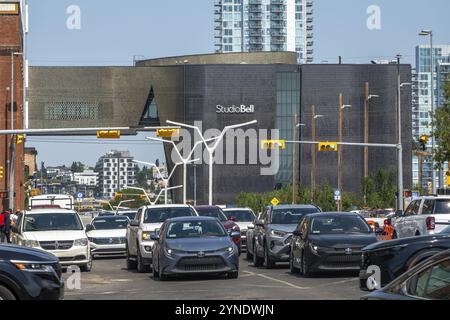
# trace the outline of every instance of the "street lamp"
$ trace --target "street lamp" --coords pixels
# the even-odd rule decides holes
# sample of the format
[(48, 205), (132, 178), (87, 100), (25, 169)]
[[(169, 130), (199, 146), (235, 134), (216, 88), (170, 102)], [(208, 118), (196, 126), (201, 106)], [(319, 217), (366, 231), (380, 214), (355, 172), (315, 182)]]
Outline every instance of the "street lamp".
[[(430, 39), (430, 47), (431, 69), (431, 112), (434, 117), (435, 112), (434, 89), (434, 74), (435, 70), (434, 63), (434, 55), (433, 38), (433, 34), (432, 30), (422, 30), (419, 32), (419, 36), (428, 36)], [(435, 148), (434, 125), (434, 121), (432, 121), (432, 130), (433, 134), (431, 138), (432, 138), (432, 170), (433, 190), (433, 194), (437, 194), (436, 182), (435, 162), (434, 160), (435, 152)]]
[[(160, 191), (157, 196), (156, 195), (155, 201), (151, 201), (150, 198), (145, 190), (146, 189), (136, 187), (126, 186), (125, 189), (129, 189), (142, 191), (146, 197), (147, 200), (151, 206), (155, 205), (158, 201), (163, 191), (165, 191), (165, 189), (160, 190)], [(171, 190), (180, 188), (183, 186), (177, 186), (173, 187), (167, 188), (167, 190)]]
[(351, 105), (342, 105), (341, 109), (342, 107), (342, 111), (343, 110), (347, 108), (351, 108), (353, 106)]
[(198, 126), (189, 125), (168, 120), (166, 122), (169, 124), (194, 129), (198, 134), (203, 143), (204, 144), (209, 155), (209, 205), (213, 205), (213, 156), (215, 151), (219, 145), (227, 131), (241, 127), (257, 123), (257, 119), (249, 122), (228, 126), (224, 128), (214, 144), (210, 147), (204, 137)]
[[(171, 140), (166, 140), (158, 138), (148, 137), (146, 138), (149, 140), (155, 141), (159, 142), (172, 144), (174, 149), (181, 160), (183, 165), (183, 204), (187, 204), (187, 164), (192, 162), (196, 162), (200, 160), (201, 159), (197, 159), (194, 161), (190, 161), (191, 158), (197, 147), (198, 146), (204, 142), (202, 141), (197, 141), (194, 145), (191, 151), (188, 156), (184, 158), (176, 146), (175, 142)], [(218, 137), (213, 137), (215, 138), (206, 139), (207, 143), (218, 139)]]

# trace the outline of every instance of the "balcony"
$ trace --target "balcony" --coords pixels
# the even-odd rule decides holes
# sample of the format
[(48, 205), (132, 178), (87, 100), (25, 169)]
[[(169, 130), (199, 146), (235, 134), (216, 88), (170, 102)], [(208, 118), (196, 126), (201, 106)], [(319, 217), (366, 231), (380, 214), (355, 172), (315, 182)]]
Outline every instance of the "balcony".
[(254, 13), (250, 13), (249, 16), (249, 21), (258, 21), (262, 20), (262, 14)]
[(279, 23), (277, 22), (271, 22), (270, 26), (272, 27), (270, 28), (279, 29), (284, 29), (286, 27), (286, 23), (284, 22)]
[(270, 17), (272, 19), (270, 20), (279, 21), (284, 21), (286, 17), (284, 14), (285, 13), (272, 13)]
[(259, 23), (254, 21), (253, 22), (249, 22), (249, 25), (248, 25), (250, 29), (262, 29), (262, 25), (260, 21)]

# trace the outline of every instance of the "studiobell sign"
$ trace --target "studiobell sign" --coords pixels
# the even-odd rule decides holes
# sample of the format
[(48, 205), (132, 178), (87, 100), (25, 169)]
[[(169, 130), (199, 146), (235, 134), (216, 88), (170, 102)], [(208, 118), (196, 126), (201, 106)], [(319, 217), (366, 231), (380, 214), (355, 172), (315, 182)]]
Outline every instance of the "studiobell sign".
[(216, 108), (216, 113), (219, 114), (253, 114), (255, 111), (255, 106), (253, 105), (238, 105), (227, 106), (217, 105)]

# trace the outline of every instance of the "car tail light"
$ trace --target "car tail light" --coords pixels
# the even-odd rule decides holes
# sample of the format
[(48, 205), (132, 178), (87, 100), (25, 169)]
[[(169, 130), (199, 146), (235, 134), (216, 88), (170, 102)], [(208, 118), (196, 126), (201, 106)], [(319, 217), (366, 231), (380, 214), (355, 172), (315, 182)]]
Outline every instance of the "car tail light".
[(428, 217), (427, 216), (426, 221), (427, 230), (435, 230), (435, 218), (433, 217)]
[(233, 237), (233, 242), (237, 245), (239, 245), (241, 241), (240, 237), (235, 237), (234, 239)]

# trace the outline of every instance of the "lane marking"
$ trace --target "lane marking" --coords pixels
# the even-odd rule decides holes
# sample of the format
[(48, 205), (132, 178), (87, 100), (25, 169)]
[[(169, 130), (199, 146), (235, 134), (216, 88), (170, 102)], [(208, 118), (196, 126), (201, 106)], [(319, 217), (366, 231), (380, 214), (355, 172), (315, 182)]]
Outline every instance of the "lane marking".
[(284, 284), (293, 288), (302, 290), (313, 289), (310, 287), (301, 287), (293, 284), (289, 282), (274, 278), (263, 274), (255, 273), (247, 271), (243, 271), (246, 273), (251, 274), (261, 277), (262, 277), (266, 279)]

